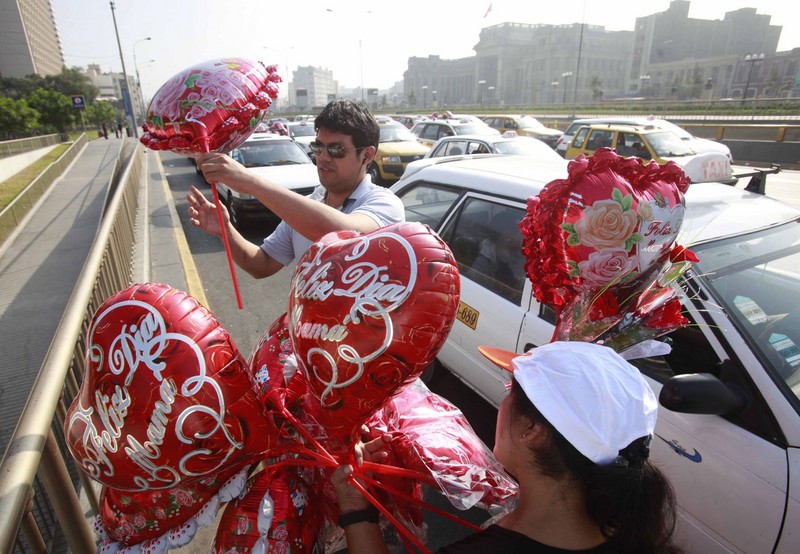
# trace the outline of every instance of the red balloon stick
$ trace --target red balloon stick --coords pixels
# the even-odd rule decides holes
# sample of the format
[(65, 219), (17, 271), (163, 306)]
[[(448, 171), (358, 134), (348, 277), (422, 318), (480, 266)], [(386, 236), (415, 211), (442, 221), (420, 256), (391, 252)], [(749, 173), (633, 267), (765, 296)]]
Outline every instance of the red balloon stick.
[(216, 209), (221, 232), (221, 236), (223, 241), (233, 285), (238, 307), (240, 310), (243, 309), (243, 304), (233, 259), (226, 227), (222, 211), (216, 183), (211, 183), (213, 198)]

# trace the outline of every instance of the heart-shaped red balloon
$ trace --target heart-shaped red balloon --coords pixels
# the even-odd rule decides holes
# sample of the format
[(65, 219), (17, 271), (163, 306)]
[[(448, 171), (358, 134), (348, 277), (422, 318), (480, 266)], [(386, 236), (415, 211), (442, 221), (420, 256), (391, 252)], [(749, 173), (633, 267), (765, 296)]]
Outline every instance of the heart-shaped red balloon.
[(149, 105), (146, 122), (143, 126), (144, 132), (140, 140), (146, 146), (155, 150), (167, 150), (194, 157), (205, 152), (227, 152), (243, 143), (252, 133), (263, 118), (273, 99), (277, 97), (278, 89), (276, 83), (282, 80), (278, 74), (276, 66), (265, 66), (261, 63), (242, 58), (222, 58), (208, 61), (186, 69), (174, 76), (157, 91)]
[[(219, 507), (219, 501), (212, 504), (208, 504), (228, 480), (240, 473), (247, 473), (237, 467), (225, 468), (217, 474), (192, 484), (177, 486), (169, 489), (132, 492), (103, 487), (101, 491), (100, 504), (100, 512), (97, 516), (105, 534), (110, 540), (129, 546), (158, 538), (171, 532), (180, 533), (182, 526), (204, 509), (209, 511), (207, 517), (213, 522)], [(240, 494), (244, 488), (247, 475), (237, 476), (241, 481), (235, 494)], [(194, 537), (192, 533), (180, 542), (187, 543)]]
[(79, 465), (93, 478), (113, 489), (135, 491), (170, 488), (212, 476), (218, 472), (247, 464), (268, 448), (277, 431), (265, 415), (244, 360), (228, 333), (210, 312), (185, 293), (165, 285), (147, 283), (132, 286), (108, 298), (95, 313), (87, 340), (87, 367), (81, 388), (68, 411), (65, 424), (67, 445)]
[[(684, 215), (683, 193), (689, 187), (689, 180), (677, 164), (670, 162), (663, 166), (653, 162), (646, 165), (638, 158), (624, 158), (609, 149), (600, 149), (591, 157), (582, 156), (568, 164), (569, 178), (554, 181), (546, 185), (537, 197), (529, 199), (528, 212), (520, 225), (524, 237), (523, 252), (526, 256), (526, 270), (536, 298), (560, 312), (571, 308), (570, 320), (555, 332), (562, 340), (594, 340), (624, 317), (625, 313), (635, 311), (638, 300), (652, 285), (669, 261)], [(575, 328), (576, 319), (580, 319), (586, 324)]]
[[(339, 439), (345, 448), (353, 438), (354, 432), (404, 384), (416, 378), (434, 358), (445, 341), (453, 322), (459, 300), (459, 275), (455, 261), (447, 245), (427, 226), (417, 223), (402, 223), (364, 234), (348, 231), (327, 234), (310, 248), (299, 261), (293, 277), (289, 301), (289, 330), (297, 360), (319, 405), (316, 416), (331, 438)], [(337, 444), (327, 443), (334, 451)]]

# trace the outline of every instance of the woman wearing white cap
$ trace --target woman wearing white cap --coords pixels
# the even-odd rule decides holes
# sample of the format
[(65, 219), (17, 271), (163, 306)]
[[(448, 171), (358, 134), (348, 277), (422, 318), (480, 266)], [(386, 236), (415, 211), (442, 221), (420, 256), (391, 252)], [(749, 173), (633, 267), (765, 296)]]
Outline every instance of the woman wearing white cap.
[[(656, 421), (657, 399), (639, 371), (608, 347), (582, 342), (555, 342), (535, 349), (524, 356), (481, 346), (482, 353), (496, 364), (514, 372), (510, 393), (500, 405), (493, 453), (519, 484), (519, 495), (512, 511), (485, 530), (438, 551), (444, 553), (524, 552), (528, 554), (573, 552), (600, 553), (668, 553), (681, 552), (671, 541), (675, 518), (675, 503), (672, 488), (663, 474), (648, 459), (650, 442)], [(368, 503), (347, 480), (353, 467), (341, 466), (331, 478), (337, 492), (350, 554), (387, 552), (374, 517), (361, 517), (371, 512)], [(367, 444), (362, 451), (366, 458), (374, 457), (382, 445), (380, 439)]]

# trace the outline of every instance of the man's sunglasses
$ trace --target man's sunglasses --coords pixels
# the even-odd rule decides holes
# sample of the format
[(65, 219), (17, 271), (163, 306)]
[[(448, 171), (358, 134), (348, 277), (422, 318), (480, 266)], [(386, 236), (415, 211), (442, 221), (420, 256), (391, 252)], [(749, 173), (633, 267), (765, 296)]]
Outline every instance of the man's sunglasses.
[(338, 144), (333, 144), (325, 145), (317, 141), (313, 141), (309, 143), (311, 151), (316, 155), (320, 155), (324, 148), (330, 157), (340, 159), (345, 157), (347, 151), (353, 150), (358, 151), (367, 147), (352, 148), (344, 147)]

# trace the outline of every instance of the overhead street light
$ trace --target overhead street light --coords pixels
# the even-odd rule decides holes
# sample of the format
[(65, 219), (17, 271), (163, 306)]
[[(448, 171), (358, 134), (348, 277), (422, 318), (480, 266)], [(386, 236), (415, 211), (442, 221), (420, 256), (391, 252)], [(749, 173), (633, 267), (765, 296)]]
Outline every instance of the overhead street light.
[(573, 71), (562, 72), (561, 76), (564, 82), (564, 90), (562, 103), (566, 105), (566, 100), (568, 84), (568, 79), (573, 75)]
[(136, 51), (136, 47), (139, 43), (151, 40), (151, 37), (145, 37), (134, 42), (133, 47), (133, 53), (136, 76), (138, 93), (139, 93), (140, 107), (140, 113), (144, 119), (146, 116), (146, 110), (144, 102), (142, 89), (137, 60)]
[(487, 80), (481, 79), (477, 81), (479, 86), (478, 101), (479, 105), (482, 105), (483, 95), (483, 85), (485, 85)]
[[(123, 55), (123, 51), (119, 37), (118, 29), (116, 20), (114, 0), (110, 1), (110, 5), (118, 47), (122, 69), (123, 76), (126, 89), (129, 87), (129, 83)], [(130, 92), (128, 89), (128, 108), (129, 108), (132, 121), (133, 133), (134, 138), (138, 138), (138, 126)]]
[(765, 57), (765, 54), (761, 53), (759, 54), (750, 54), (746, 55), (744, 59), (745, 63), (749, 64), (749, 69), (744, 92), (743, 96), (742, 105), (744, 105), (746, 101), (748, 94), (749, 90), (749, 86), (751, 79), (754, 66), (756, 62), (763, 61)]

